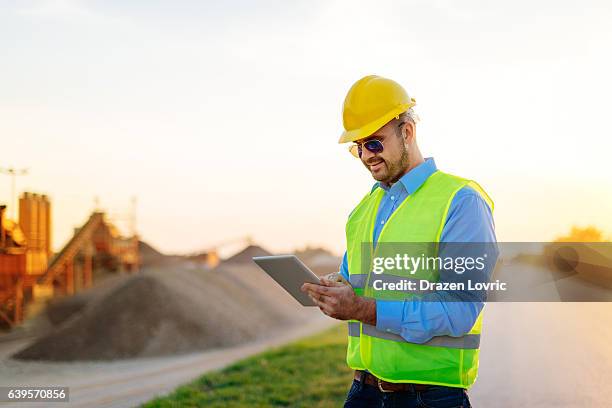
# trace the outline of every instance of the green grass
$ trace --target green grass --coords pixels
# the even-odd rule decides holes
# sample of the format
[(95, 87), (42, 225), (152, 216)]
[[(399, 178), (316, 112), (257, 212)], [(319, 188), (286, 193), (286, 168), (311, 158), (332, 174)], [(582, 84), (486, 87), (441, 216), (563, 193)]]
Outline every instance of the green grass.
[(346, 366), (345, 358), (346, 348), (346, 325), (341, 325), (322, 333), (263, 353), (238, 362), (220, 371), (207, 374), (189, 384), (181, 386), (168, 396), (152, 400), (142, 406), (148, 408), (177, 407), (274, 407), (280, 406), (301, 407), (341, 407), (352, 380), (351, 370)]

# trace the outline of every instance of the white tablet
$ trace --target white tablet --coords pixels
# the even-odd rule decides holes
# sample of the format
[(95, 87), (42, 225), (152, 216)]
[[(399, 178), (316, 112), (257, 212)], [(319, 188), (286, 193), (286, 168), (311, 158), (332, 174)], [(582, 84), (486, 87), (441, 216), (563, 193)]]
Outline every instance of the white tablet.
[(269, 275), (301, 304), (305, 306), (317, 306), (308, 295), (300, 290), (303, 283), (320, 283), (318, 276), (315, 274), (294, 255), (279, 255), (275, 256), (268, 256), (252, 257), (253, 261)]

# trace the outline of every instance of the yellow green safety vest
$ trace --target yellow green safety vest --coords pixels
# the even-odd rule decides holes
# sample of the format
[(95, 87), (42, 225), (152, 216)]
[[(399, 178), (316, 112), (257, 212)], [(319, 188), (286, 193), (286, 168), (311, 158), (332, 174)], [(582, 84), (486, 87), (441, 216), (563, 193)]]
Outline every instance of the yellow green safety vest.
[[(408, 299), (415, 295), (398, 291), (373, 290), (373, 282), (384, 275), (373, 275), (371, 261), (380, 248), (392, 248), (394, 243), (422, 243), (422, 251), (426, 256), (437, 255), (437, 248), (451, 202), (456, 193), (465, 186), (470, 186), (482, 196), (493, 211), (493, 203), (481, 187), (474, 182), (436, 170), (419, 189), (408, 196), (390, 216), (379, 235), (376, 247), (372, 243), (374, 225), (379, 205), (385, 191), (378, 187), (364, 197), (350, 215), (346, 225), (347, 257), (350, 282), (357, 295), (376, 299), (399, 300)], [(462, 337), (436, 336), (424, 344), (410, 343), (397, 334), (379, 330), (374, 326), (355, 321), (348, 321), (349, 336), (347, 356), (347, 363), (352, 369), (367, 370), (380, 379), (391, 382), (406, 382), (467, 388), (473, 384), (477, 375), (480, 337), (482, 321), (482, 312), (469, 332)], [(418, 271), (414, 274), (394, 270), (392, 275), (384, 273), (385, 279), (425, 279), (429, 281), (438, 281), (437, 273), (429, 271)]]

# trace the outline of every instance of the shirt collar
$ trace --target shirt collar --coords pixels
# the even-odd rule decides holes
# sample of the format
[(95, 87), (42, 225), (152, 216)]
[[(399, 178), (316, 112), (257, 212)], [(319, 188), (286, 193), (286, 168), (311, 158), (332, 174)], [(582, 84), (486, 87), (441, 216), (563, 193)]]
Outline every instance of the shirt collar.
[(380, 187), (387, 192), (393, 189), (402, 188), (406, 190), (409, 194), (413, 194), (433, 173), (437, 171), (437, 167), (433, 158), (434, 157), (425, 158), (425, 161), (409, 171), (399, 179), (396, 183), (389, 187), (379, 182), (375, 183), (371, 191), (373, 191), (378, 187)]

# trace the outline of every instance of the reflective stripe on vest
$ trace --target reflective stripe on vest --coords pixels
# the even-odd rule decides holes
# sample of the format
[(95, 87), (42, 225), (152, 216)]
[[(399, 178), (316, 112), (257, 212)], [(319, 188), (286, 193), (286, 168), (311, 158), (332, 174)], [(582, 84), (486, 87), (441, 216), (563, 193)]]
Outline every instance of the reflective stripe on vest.
[(353, 288), (356, 288), (363, 289), (368, 276), (367, 274), (353, 274), (349, 275), (349, 282)]
[(356, 321), (349, 321), (348, 324), (348, 335), (352, 337), (359, 337), (360, 335), (360, 322)]
[[(480, 334), (469, 334), (461, 337), (443, 336), (437, 336), (424, 343), (417, 343), (421, 345), (442, 347), (464, 349), (478, 349), (480, 344)], [(363, 324), (363, 333), (372, 337), (399, 342), (410, 342), (399, 335), (392, 333), (378, 330), (374, 325)], [(360, 322), (352, 321), (348, 323), (348, 330), (349, 336), (356, 337), (360, 337)]]

